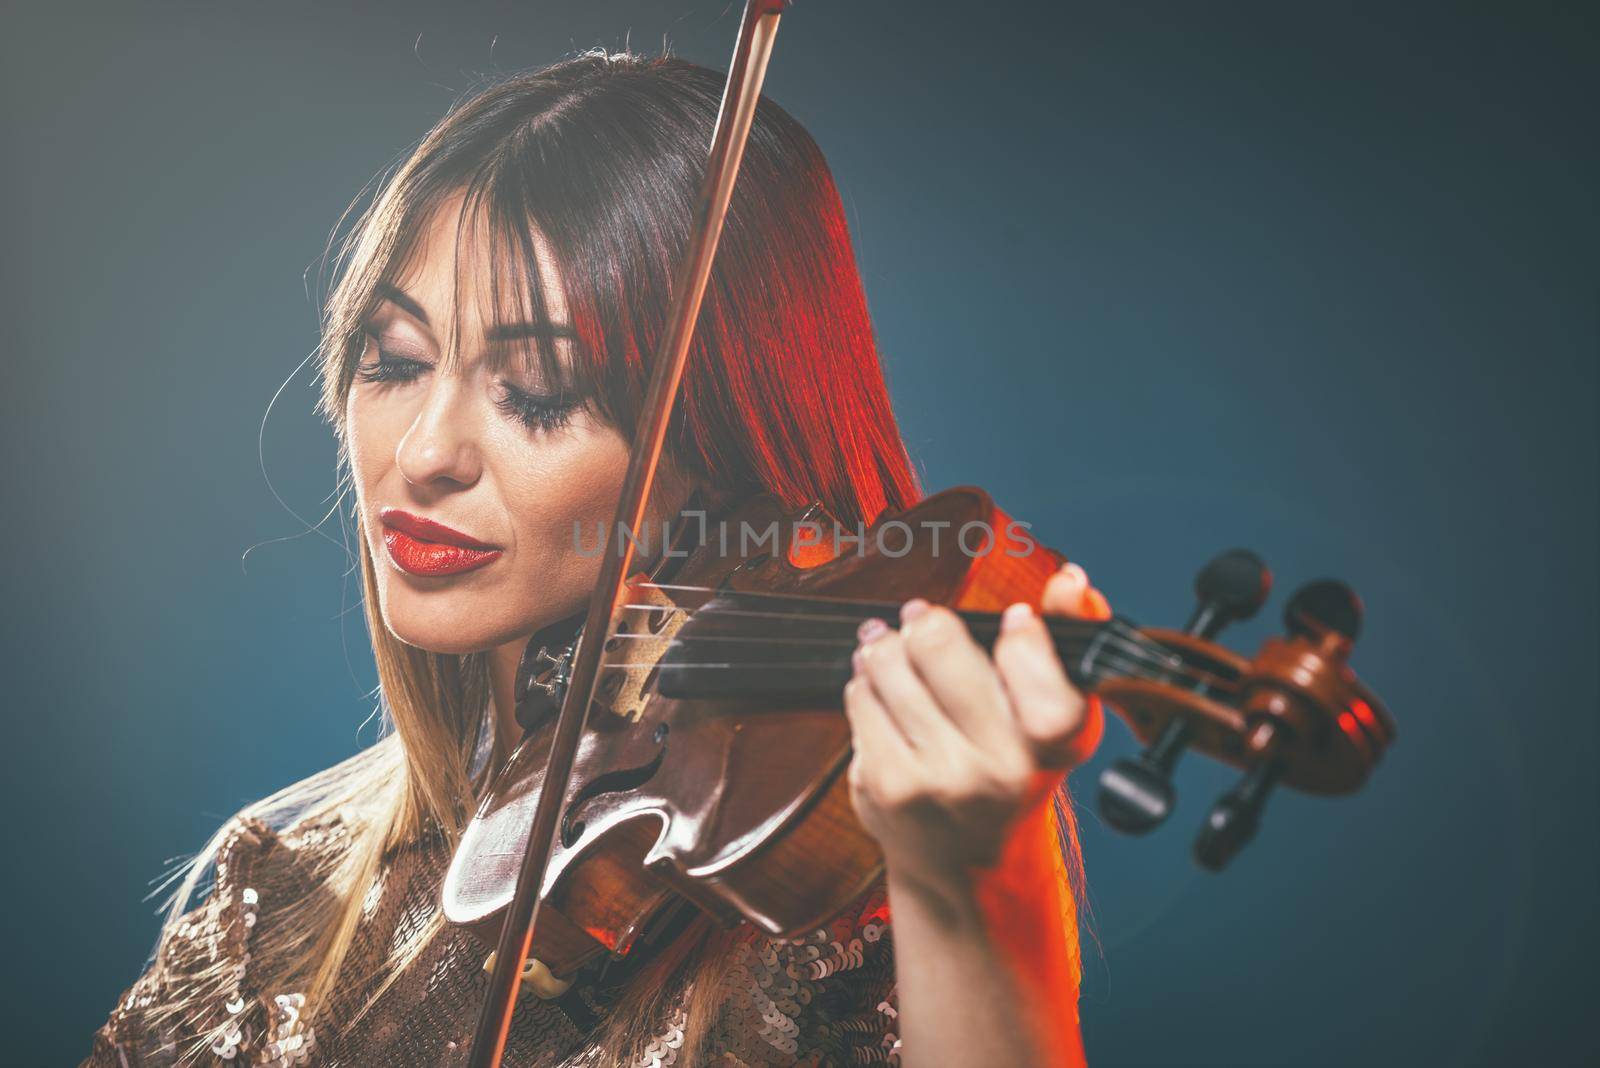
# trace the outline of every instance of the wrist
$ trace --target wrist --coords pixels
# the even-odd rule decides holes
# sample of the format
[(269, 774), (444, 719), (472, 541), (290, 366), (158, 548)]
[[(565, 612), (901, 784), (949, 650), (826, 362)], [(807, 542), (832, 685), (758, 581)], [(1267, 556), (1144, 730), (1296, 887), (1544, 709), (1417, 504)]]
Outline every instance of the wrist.
[(886, 882), (892, 918), (898, 927), (906, 919), (926, 917), (946, 931), (976, 929), (981, 927), (982, 914), (977, 883), (973, 873), (954, 867), (896, 864), (890, 861), (886, 867)]

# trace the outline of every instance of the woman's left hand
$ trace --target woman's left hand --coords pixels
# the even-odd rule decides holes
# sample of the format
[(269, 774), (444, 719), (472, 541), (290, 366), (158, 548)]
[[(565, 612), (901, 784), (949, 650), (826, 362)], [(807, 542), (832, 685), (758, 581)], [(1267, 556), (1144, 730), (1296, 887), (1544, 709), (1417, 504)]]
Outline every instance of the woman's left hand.
[[(874, 618), (863, 624), (844, 701), (855, 743), (848, 779), (856, 813), (883, 848), (890, 881), (941, 893), (968, 891), (975, 871), (994, 865), (1018, 819), (1046, 800), (1065, 772), (1092, 754), (1104, 726), (1097, 701), (1088, 700), (1069, 682), (1042, 620), (1023, 602), (1006, 609), (991, 658), (972, 638), (963, 621), (951, 610), (916, 599), (903, 604), (899, 631)], [(1086, 618), (1109, 618), (1109, 605), (1078, 566), (1068, 563), (1049, 579), (1042, 600), (1043, 612)]]

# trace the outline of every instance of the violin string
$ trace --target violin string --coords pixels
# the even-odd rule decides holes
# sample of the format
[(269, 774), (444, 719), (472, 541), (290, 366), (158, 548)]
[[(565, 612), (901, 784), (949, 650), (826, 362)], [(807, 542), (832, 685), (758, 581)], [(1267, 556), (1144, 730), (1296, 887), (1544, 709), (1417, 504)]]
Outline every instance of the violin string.
[[(647, 582), (632, 583), (634, 589), (652, 589), (709, 594), (714, 595), (708, 601), (718, 596), (742, 597), (800, 604), (820, 604), (836, 607), (843, 612), (872, 614), (883, 611), (897, 616), (902, 601), (871, 601), (812, 595), (783, 593), (774, 591), (742, 590), (706, 586)], [(670, 608), (684, 608), (685, 606), (638, 605), (629, 607)], [(808, 613), (795, 613), (795, 617), (812, 618)], [(968, 614), (970, 610), (954, 609), (960, 614)], [(841, 614), (838, 619), (843, 620), (855, 617)], [(1096, 622), (1092, 620), (1074, 620), (1081, 622)], [(1069, 620), (1074, 617), (1057, 617)], [(692, 612), (696, 608), (687, 608)]]
[[(802, 670), (817, 671), (843, 668), (846, 662), (839, 660), (814, 661), (722, 662), (700, 662), (668, 665), (674, 670), (728, 670), (739, 669), (762, 670)], [(1118, 668), (1125, 676), (1143, 677), (1140, 672), (1133, 670), (1136, 664), (1116, 655), (1106, 655), (1100, 660), (1101, 665)], [(659, 661), (600, 665), (600, 670), (648, 670), (662, 665)]]
[[(805, 670), (846, 669), (849, 662), (843, 657), (831, 660), (715, 661), (694, 661), (665, 664), (661, 661), (602, 663), (599, 670), (645, 670), (662, 667), (672, 670), (727, 670), (742, 669), (761, 670), (784, 669)], [(1097, 654), (1094, 667), (1097, 672), (1110, 668), (1120, 677), (1157, 681), (1168, 684), (1186, 684), (1197, 690), (1219, 691), (1226, 692), (1234, 688), (1234, 681), (1215, 677), (1202, 677), (1173, 672), (1153, 672), (1148, 665), (1102, 648)]]
[[(835, 660), (800, 661), (732, 662), (713, 662), (675, 663), (667, 666), (675, 670), (728, 669), (773, 669), (818, 670), (844, 667), (847, 661), (839, 659)], [(644, 670), (661, 666), (660, 660), (655, 662), (609, 663), (601, 665), (602, 670), (620, 669), (625, 670)], [(1114, 655), (1105, 657), (1101, 662), (1105, 664), (1121, 664), (1125, 670), (1132, 662)]]
[[(846, 615), (822, 613), (803, 613), (763, 611), (722, 607), (714, 609), (718, 615), (736, 616), (754, 618), (768, 618), (814, 622), (834, 622), (854, 624), (875, 613), (869, 610), (859, 614)], [(682, 611), (689, 617), (708, 609), (708, 605), (692, 608), (686, 608), (680, 605), (661, 605), (628, 603), (618, 607), (631, 609), (664, 612)], [(894, 605), (884, 605), (890, 614), (894, 614)]]
[[(806, 669), (843, 668), (848, 662), (845, 658), (826, 660), (800, 661), (773, 661), (759, 662), (755, 661), (721, 662), (710, 661), (666, 664), (658, 661), (615, 663), (602, 663), (601, 669), (643, 670), (663, 666), (675, 670), (728, 669), (748, 668), (753, 669)], [(1099, 660), (1104, 664), (1120, 664), (1125, 668), (1138, 665), (1134, 662), (1113, 654)]]
[[(683, 642), (699, 642), (708, 641), (755, 644), (779, 644), (783, 645), (798, 644), (823, 645), (844, 648), (851, 647), (858, 643), (852, 640), (838, 638), (747, 635), (684, 635), (680, 634), (668, 640)], [(607, 640), (662, 640), (661, 635), (645, 633), (615, 633)]]
[[(1105, 646), (1118, 648), (1125, 652), (1133, 664), (1143, 666), (1174, 681), (1182, 681), (1198, 687), (1228, 687), (1232, 681), (1220, 675), (1187, 665), (1162, 647), (1133, 641), (1126, 636), (1112, 633), (1103, 638)], [(717, 616), (736, 616), (748, 619), (775, 619), (787, 622), (837, 622), (855, 625), (871, 614), (845, 616), (823, 613), (762, 612), (745, 609), (719, 607), (714, 610)], [(696, 641), (796, 644), (836, 644), (841, 647), (853, 647), (857, 642), (853, 639), (802, 638), (780, 636), (680, 635), (670, 640), (686, 643)], [(991, 639), (990, 629), (998, 631), (998, 615), (988, 619), (969, 619), (968, 624), (975, 637)], [(709, 608), (689, 609), (678, 606), (643, 604), (625, 604), (623, 608), (661, 612), (683, 611), (690, 618)], [(1096, 629), (1103, 621), (1063, 618), (1056, 621), (1046, 620), (1054, 633), (1063, 624)], [(611, 637), (642, 640), (659, 637), (652, 634), (618, 633)], [(694, 664), (676, 665), (689, 668)]]
[[(1148, 679), (1156, 676), (1162, 681), (1187, 683), (1197, 688), (1230, 689), (1235, 681), (1211, 673), (1191, 669), (1165, 658), (1153, 660), (1137, 645), (1123, 641), (1111, 634), (1095, 654), (1098, 665), (1115, 668), (1127, 676)], [(840, 659), (827, 661), (778, 661), (770, 662), (692, 661), (663, 665), (671, 668), (689, 670), (700, 668), (730, 669), (739, 667), (812, 669), (843, 666), (847, 661)], [(679, 635), (666, 640), (679, 643), (737, 641), (786, 645), (787, 639)], [(658, 662), (602, 663), (601, 669), (616, 668), (639, 670), (657, 666)], [(658, 636), (625, 634), (614, 636), (641, 640)], [(855, 642), (840, 641), (832, 643), (839, 648), (854, 648)]]
[[(1109, 634), (1095, 653), (1102, 663), (1111, 663), (1107, 653), (1122, 653), (1116, 658), (1124, 673), (1133, 677), (1154, 678), (1169, 682), (1182, 682), (1197, 688), (1227, 689), (1233, 686), (1236, 680), (1177, 662), (1166, 656), (1155, 656), (1141, 646)], [(749, 644), (785, 645), (802, 643), (852, 649), (858, 643), (846, 640), (702, 635), (680, 635), (665, 640), (681, 644), (738, 642)], [(687, 669), (703, 666), (714, 667), (737, 667), (742, 665), (729, 663), (703, 663), (690, 661), (669, 666)], [(619, 634), (612, 637), (637, 640), (658, 639), (658, 635), (638, 634)], [(810, 666), (809, 662), (796, 662), (792, 666)], [(743, 666), (756, 667), (755, 662)]]
[[(774, 612), (765, 612), (718, 607), (714, 614), (719, 618), (725, 616), (752, 619), (773, 619), (788, 622), (835, 622), (855, 626), (872, 616), (870, 612), (860, 616)], [(1046, 618), (1045, 623), (1056, 637), (1065, 637), (1059, 632), (1065, 627), (1082, 628), (1089, 637), (1108, 621), (1061, 617), (1056, 619)], [(977, 636), (988, 637), (991, 629), (997, 634), (1001, 622), (997, 613), (967, 618), (968, 628)], [(668, 613), (683, 611), (687, 620), (711, 608), (689, 609), (673, 606), (629, 603), (618, 608)], [(1155, 662), (1176, 665), (1176, 657), (1158, 645), (1140, 646)], [(795, 641), (806, 640), (782, 636), (759, 636), (754, 638), (731, 636), (714, 636), (718, 640)], [(610, 637), (635, 638), (650, 638), (658, 635), (617, 632)], [(843, 644), (856, 644), (855, 639), (842, 637), (825, 639)]]
[[(777, 618), (825, 622), (857, 623), (868, 616), (881, 615), (898, 616), (900, 601), (867, 601), (761, 591), (741, 591), (694, 585), (681, 585), (644, 582), (635, 584), (636, 588), (651, 588), (806, 605), (821, 604), (837, 608), (837, 613), (809, 611), (793, 612), (767, 612), (718, 606), (716, 610), (719, 615), (737, 615), (753, 618)], [(684, 611), (688, 617), (710, 606), (713, 597), (696, 606), (627, 603), (619, 607), (661, 612)], [(999, 614), (956, 609), (971, 625), (998, 624)], [(1047, 625), (1053, 626), (1060, 623), (1097, 626), (1104, 621), (1062, 616), (1045, 617)]]
[[(634, 589), (649, 588), (710, 595), (698, 607), (679, 605), (627, 604), (620, 607), (659, 612), (682, 611), (689, 618), (708, 608), (718, 596), (804, 605), (826, 604), (848, 614), (811, 611), (768, 612), (717, 605), (716, 614), (752, 619), (775, 618), (790, 622), (835, 622), (853, 625), (870, 616), (898, 615), (899, 602), (876, 602), (762, 591), (745, 591), (698, 585), (643, 581), (632, 584)], [(1168, 680), (1185, 682), (1196, 687), (1230, 687), (1234, 680), (1186, 665), (1175, 653), (1139, 635), (1109, 633), (1102, 637), (1102, 647), (1116, 645), (1125, 651), (1135, 664), (1152, 670), (1129, 673), (1149, 677), (1152, 671)], [(988, 637), (987, 628), (998, 628), (999, 614), (958, 610), (976, 636)], [(1046, 624), (1059, 639), (1062, 625), (1098, 627), (1102, 621), (1065, 617), (1046, 618)], [(702, 640), (726, 640), (708, 636), (697, 636)]]
[[(831, 622), (856, 625), (873, 616), (896, 615), (895, 605), (891, 603), (860, 602), (862, 611), (847, 615), (811, 612), (778, 612), (720, 606), (714, 609), (716, 615), (752, 619), (774, 619), (792, 622)], [(713, 610), (709, 603), (696, 608), (689, 608), (679, 605), (664, 605), (630, 602), (618, 606), (619, 610), (625, 609), (661, 613), (683, 612), (686, 618), (692, 618), (701, 612)], [(1107, 621), (1069, 617), (1045, 617), (1046, 626), (1056, 632), (1064, 626), (1096, 629)], [(970, 630), (999, 626), (999, 614), (962, 611)], [(1157, 646), (1149, 650), (1156, 656), (1166, 658), (1166, 653)]]
[[(1226, 687), (1230, 681), (1214, 673), (1176, 663), (1171, 658), (1150, 656), (1140, 647), (1111, 634), (1104, 647), (1125, 653), (1124, 664), (1150, 668), (1165, 675), (1201, 686)], [(860, 643), (851, 638), (802, 637), (747, 635), (684, 635), (680, 633), (666, 640), (685, 645), (696, 643), (719, 643), (781, 645), (806, 645), (850, 649)], [(609, 640), (662, 640), (658, 634), (617, 633)], [(703, 666), (697, 663), (680, 663), (671, 666), (687, 668)]]

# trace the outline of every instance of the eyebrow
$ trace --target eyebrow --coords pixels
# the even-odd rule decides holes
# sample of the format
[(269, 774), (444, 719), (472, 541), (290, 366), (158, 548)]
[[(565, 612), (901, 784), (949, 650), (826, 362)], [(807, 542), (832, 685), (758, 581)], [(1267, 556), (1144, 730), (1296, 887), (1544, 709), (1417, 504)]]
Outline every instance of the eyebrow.
[(425, 325), (431, 326), (431, 322), (425, 310), (416, 301), (403, 291), (386, 283), (379, 283), (377, 287), (377, 295), (395, 304), (403, 310), (417, 319)]
[[(486, 335), (490, 341), (505, 341), (527, 339), (577, 339), (577, 333), (571, 325), (545, 321), (498, 324), (489, 328)], [(432, 325), (426, 312), (419, 303), (403, 291), (388, 283), (379, 283), (376, 290), (379, 296), (393, 303), (425, 325)]]

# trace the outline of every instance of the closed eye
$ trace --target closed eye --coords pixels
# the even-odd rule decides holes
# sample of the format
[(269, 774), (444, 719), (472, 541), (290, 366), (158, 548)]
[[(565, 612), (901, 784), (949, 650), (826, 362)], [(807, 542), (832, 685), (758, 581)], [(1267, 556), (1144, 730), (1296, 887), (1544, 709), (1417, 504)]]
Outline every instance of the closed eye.
[[(567, 426), (584, 402), (573, 394), (535, 395), (503, 381), (499, 387), (505, 392), (494, 401), (497, 408), (529, 430), (551, 431)], [(362, 362), (356, 366), (355, 375), (360, 381), (381, 384), (401, 384), (415, 381), (432, 368), (432, 363), (384, 350), (376, 330), (364, 329), (365, 349)]]
[(415, 381), (423, 372), (430, 369), (430, 365), (418, 360), (387, 355), (380, 351), (377, 360), (372, 363), (358, 366), (356, 370), (356, 377), (366, 382), (387, 383), (399, 383)]
[(362, 360), (355, 369), (355, 377), (364, 382), (383, 383), (402, 383), (414, 381), (432, 367), (427, 362), (388, 351), (382, 347), (378, 334), (372, 328), (363, 328), (364, 348)]
[(496, 401), (497, 406), (529, 430), (554, 430), (568, 425), (576, 412), (582, 405), (581, 401), (568, 395), (538, 396), (504, 383), (505, 395)]

